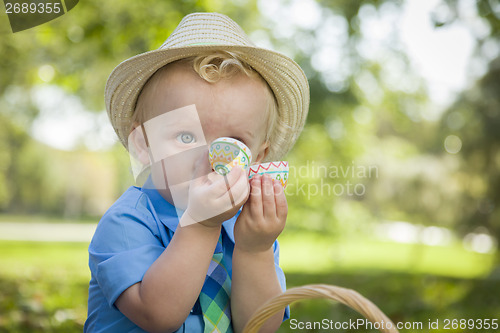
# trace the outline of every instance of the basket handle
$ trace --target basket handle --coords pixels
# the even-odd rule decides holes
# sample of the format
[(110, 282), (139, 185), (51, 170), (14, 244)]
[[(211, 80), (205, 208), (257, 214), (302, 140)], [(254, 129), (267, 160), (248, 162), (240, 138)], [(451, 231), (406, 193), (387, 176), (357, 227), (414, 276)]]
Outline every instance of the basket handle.
[(377, 306), (357, 292), (353, 290), (325, 284), (312, 284), (299, 287), (291, 288), (281, 294), (274, 297), (261, 306), (252, 316), (244, 328), (243, 333), (256, 333), (269, 318), (288, 305), (298, 300), (309, 299), (329, 299), (337, 301), (355, 310), (373, 323), (384, 321), (384, 325), (379, 330), (384, 333), (399, 333), (395, 326), (392, 322)]

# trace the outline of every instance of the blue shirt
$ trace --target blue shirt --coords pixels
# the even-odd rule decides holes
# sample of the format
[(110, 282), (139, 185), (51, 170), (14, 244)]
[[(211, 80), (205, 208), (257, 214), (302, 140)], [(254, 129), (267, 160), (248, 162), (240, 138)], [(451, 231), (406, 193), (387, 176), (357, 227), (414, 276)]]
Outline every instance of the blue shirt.
[[(110, 208), (104, 215), (98, 225), (89, 247), (89, 265), (91, 273), (91, 278), (89, 286), (88, 315), (84, 328), (84, 332), (145, 332), (120, 312), (114, 304), (117, 298), (129, 287), (142, 280), (146, 272), (153, 263), (162, 253), (168, 245), (178, 225), (178, 219), (175, 207), (166, 201), (155, 189), (130, 187)], [(232, 268), (231, 264), (234, 245), (234, 225), (238, 215), (222, 223), (222, 245), (228, 273), (232, 275)], [(204, 325), (203, 317), (197, 300), (187, 319), (177, 332), (203, 332)], [(277, 241), (273, 245), (276, 272), (282, 289), (286, 289), (285, 276), (279, 265), (279, 246)], [(289, 307), (285, 312), (284, 320), (289, 319)]]

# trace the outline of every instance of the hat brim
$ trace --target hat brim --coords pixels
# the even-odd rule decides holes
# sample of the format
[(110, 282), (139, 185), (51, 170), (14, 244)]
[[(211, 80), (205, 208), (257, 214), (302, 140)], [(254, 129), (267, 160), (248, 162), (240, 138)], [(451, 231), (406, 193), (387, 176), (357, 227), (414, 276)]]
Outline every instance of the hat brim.
[(234, 45), (195, 45), (155, 50), (140, 54), (120, 63), (112, 72), (107, 81), (105, 89), (105, 101), (108, 114), (114, 129), (123, 145), (127, 147), (132, 115), (135, 109), (139, 94), (149, 78), (159, 69), (168, 64), (181, 59), (199, 55), (208, 51), (214, 51), (221, 50), (231, 52), (237, 52), (241, 58), (259, 73), (267, 82), (274, 94), (278, 105), (279, 120), (286, 130), (274, 137), (276, 142), (272, 142), (265, 160), (267, 161), (280, 160), (291, 148), (297, 139), (305, 123), (309, 106), (309, 87), (306, 76), (298, 64), (291, 59), (279, 53), (258, 47)]

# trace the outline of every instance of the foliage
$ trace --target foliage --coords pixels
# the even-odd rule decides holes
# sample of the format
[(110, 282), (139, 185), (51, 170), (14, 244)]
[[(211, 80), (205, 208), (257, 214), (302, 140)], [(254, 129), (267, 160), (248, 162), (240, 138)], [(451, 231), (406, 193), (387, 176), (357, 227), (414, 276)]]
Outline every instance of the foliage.
[(85, 308), (81, 305), (86, 303), (86, 283), (77, 283), (71, 279), (57, 279), (53, 280), (41, 279), (5, 279), (0, 276), (0, 286), (2, 291), (0, 299), (0, 332), (7, 332), (11, 333), (18, 332), (81, 332), (83, 328), (82, 314), (85, 313)]
[(468, 185), (468, 191), (464, 192), (460, 199), (461, 215), (456, 226), (461, 230), (466, 230), (472, 226), (486, 229), (500, 239), (500, 190), (500, 173), (498, 172), (500, 164), (500, 101), (498, 94), (500, 87), (500, 58), (491, 63), (488, 73), (481, 79), (475, 87), (465, 93), (444, 115), (441, 122), (441, 139), (445, 140), (446, 136), (453, 135), (459, 138), (462, 144), (460, 166), (461, 176)]

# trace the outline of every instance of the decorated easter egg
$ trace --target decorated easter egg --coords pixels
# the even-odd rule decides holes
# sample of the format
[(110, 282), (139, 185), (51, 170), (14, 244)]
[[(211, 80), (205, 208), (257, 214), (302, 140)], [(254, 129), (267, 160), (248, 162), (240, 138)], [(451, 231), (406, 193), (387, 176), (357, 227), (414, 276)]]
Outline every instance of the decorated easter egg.
[(249, 176), (250, 180), (256, 174), (262, 175), (267, 174), (273, 179), (279, 181), (285, 189), (288, 181), (289, 172), (288, 161), (274, 161), (276, 162), (271, 162), (254, 165), (250, 166), (249, 171)]
[(209, 159), (213, 170), (222, 175), (227, 175), (234, 166), (238, 165), (247, 171), (252, 159), (252, 155), (250, 149), (242, 142), (236, 139), (228, 137), (222, 137), (213, 141), (210, 146), (209, 153)]

